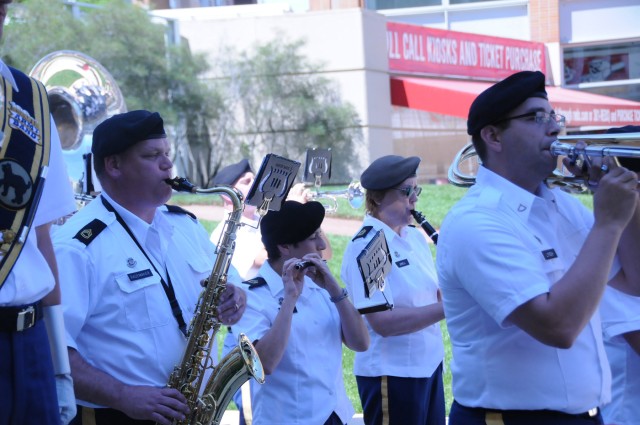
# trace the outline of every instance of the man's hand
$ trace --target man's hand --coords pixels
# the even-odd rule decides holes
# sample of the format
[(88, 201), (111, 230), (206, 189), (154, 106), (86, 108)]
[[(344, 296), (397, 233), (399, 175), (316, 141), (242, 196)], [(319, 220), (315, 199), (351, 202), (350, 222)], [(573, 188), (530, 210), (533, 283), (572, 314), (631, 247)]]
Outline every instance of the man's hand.
[(76, 415), (77, 411), (72, 378), (70, 374), (60, 374), (55, 376), (56, 389), (59, 407), (61, 422), (65, 425), (69, 424)]
[(119, 397), (117, 405), (114, 408), (123, 412), (133, 419), (144, 420), (151, 420), (163, 425), (171, 425), (173, 420), (184, 420), (190, 412), (188, 407), (186, 397), (174, 388), (160, 388), (148, 386), (125, 386)]
[(239, 321), (246, 308), (246, 295), (243, 290), (233, 285), (228, 283), (225, 290), (222, 294), (220, 300), (220, 304), (217, 309), (219, 313), (218, 318), (224, 325), (233, 325)]

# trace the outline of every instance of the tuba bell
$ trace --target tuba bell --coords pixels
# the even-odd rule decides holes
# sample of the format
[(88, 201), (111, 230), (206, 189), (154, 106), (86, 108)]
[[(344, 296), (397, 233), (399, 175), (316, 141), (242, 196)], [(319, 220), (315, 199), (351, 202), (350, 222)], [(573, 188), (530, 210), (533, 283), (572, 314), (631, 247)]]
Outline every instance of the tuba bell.
[(78, 201), (84, 202), (91, 198), (94, 191), (90, 154), (91, 146), (91, 136), (94, 128), (104, 120), (116, 114), (126, 112), (126, 108), (124, 98), (113, 76), (97, 61), (85, 54), (76, 51), (62, 50), (50, 53), (38, 61), (28, 75), (44, 83), (49, 96), (50, 108), (60, 139), (68, 173), (74, 187), (74, 192)]

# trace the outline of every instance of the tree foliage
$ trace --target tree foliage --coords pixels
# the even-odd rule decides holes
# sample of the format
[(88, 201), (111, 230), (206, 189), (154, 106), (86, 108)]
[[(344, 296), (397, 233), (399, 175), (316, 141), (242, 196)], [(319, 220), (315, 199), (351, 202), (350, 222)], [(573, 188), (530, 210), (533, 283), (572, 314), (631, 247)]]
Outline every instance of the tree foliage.
[(27, 72), (46, 54), (59, 50), (75, 50), (93, 57), (111, 73), (122, 91), (128, 110), (146, 109), (160, 112), (173, 139), (175, 148), (175, 163), (179, 174), (202, 186), (209, 186), (218, 169), (243, 157), (249, 157), (256, 166), (267, 153), (274, 153), (303, 162), (306, 149), (314, 147), (331, 147), (333, 156), (332, 181), (346, 182), (358, 167), (355, 150), (362, 139), (358, 117), (353, 107), (342, 102), (336, 86), (320, 75), (321, 67), (310, 62), (302, 53), (304, 41), (288, 41), (281, 35), (273, 41), (256, 45), (253, 49), (241, 52), (224, 51), (211, 61), (219, 66), (216, 80), (206, 82), (201, 78), (210, 67), (203, 56), (192, 54), (186, 41), (178, 46), (169, 46), (166, 40), (167, 27), (161, 23), (155, 23), (146, 11), (124, 0), (104, 1), (104, 7), (84, 9), (80, 19), (75, 18), (70, 9), (59, 1), (45, 0), (25, 0), (10, 7), (10, 19), (5, 28), (2, 56), (7, 63)]
[(235, 146), (232, 155), (251, 157), (256, 164), (266, 153), (273, 153), (303, 162), (308, 148), (332, 148), (332, 180), (338, 182), (348, 182), (359, 167), (356, 151), (362, 140), (360, 122), (354, 107), (342, 101), (339, 90), (333, 82), (322, 76), (320, 65), (311, 62), (302, 52), (306, 42), (302, 40), (289, 40), (281, 34), (273, 40), (258, 44), (251, 49), (237, 53), (227, 52), (221, 56), (219, 73), (226, 77), (217, 82), (227, 89), (227, 98), (233, 99), (233, 122), (228, 122), (232, 129), (228, 131), (229, 146)]

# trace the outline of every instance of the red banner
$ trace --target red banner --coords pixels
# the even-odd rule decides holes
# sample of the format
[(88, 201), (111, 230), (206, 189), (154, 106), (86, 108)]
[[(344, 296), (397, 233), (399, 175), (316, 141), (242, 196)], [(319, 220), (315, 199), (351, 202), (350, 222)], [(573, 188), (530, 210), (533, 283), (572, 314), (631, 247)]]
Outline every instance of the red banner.
[(526, 70), (546, 72), (545, 45), (541, 43), (443, 30), (392, 22), (387, 22), (387, 46), (390, 71), (396, 72), (427, 75), (472, 77), (495, 81), (500, 80), (516, 72)]

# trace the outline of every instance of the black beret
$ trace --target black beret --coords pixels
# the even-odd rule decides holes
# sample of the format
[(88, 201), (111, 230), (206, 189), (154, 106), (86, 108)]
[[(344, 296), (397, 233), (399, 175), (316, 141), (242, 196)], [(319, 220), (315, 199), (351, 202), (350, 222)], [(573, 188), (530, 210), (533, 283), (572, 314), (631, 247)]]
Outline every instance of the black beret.
[(638, 125), (625, 125), (627, 126), (620, 127), (616, 127), (610, 128), (606, 130), (606, 134), (611, 134), (632, 133), (640, 133), (640, 126)]
[(137, 143), (141, 141), (158, 138), (164, 138), (166, 135), (163, 125), (163, 120), (157, 112), (151, 112), (144, 110), (133, 110), (125, 113), (114, 115), (101, 123), (93, 130), (92, 153), (98, 157), (104, 157), (122, 152)]
[(248, 172), (252, 172), (252, 170), (248, 160), (244, 159), (236, 163), (223, 168), (217, 173), (213, 179), (213, 185), (228, 185), (232, 186), (244, 173)]
[(365, 189), (376, 190), (382, 190), (394, 187), (410, 177), (416, 176), (417, 169), (420, 162), (420, 158), (415, 156), (405, 157), (394, 155), (388, 155), (379, 158), (372, 162), (369, 166), (361, 175), (361, 184)]
[(473, 135), (479, 132), (482, 128), (495, 122), (506, 116), (510, 112), (521, 104), (527, 99), (531, 97), (538, 97), (547, 98), (547, 94), (545, 88), (545, 77), (543, 73), (539, 71), (523, 71), (514, 74), (488, 88), (479, 95), (473, 102), (469, 111), (467, 123), (467, 134)]
[(269, 211), (261, 221), (260, 226), (262, 241), (265, 246), (271, 246), (279, 244), (290, 244), (300, 242), (312, 235), (320, 226), (325, 216), (325, 209), (323, 205), (316, 201), (301, 203), (294, 201), (285, 201), (279, 211)]
[[(624, 167), (635, 172), (640, 172), (640, 159), (636, 158), (624, 157), (618, 157), (619, 164)], [(636, 125), (628, 125), (626, 126), (609, 128), (606, 132), (606, 134), (612, 134), (635, 133), (640, 133), (640, 126)]]

